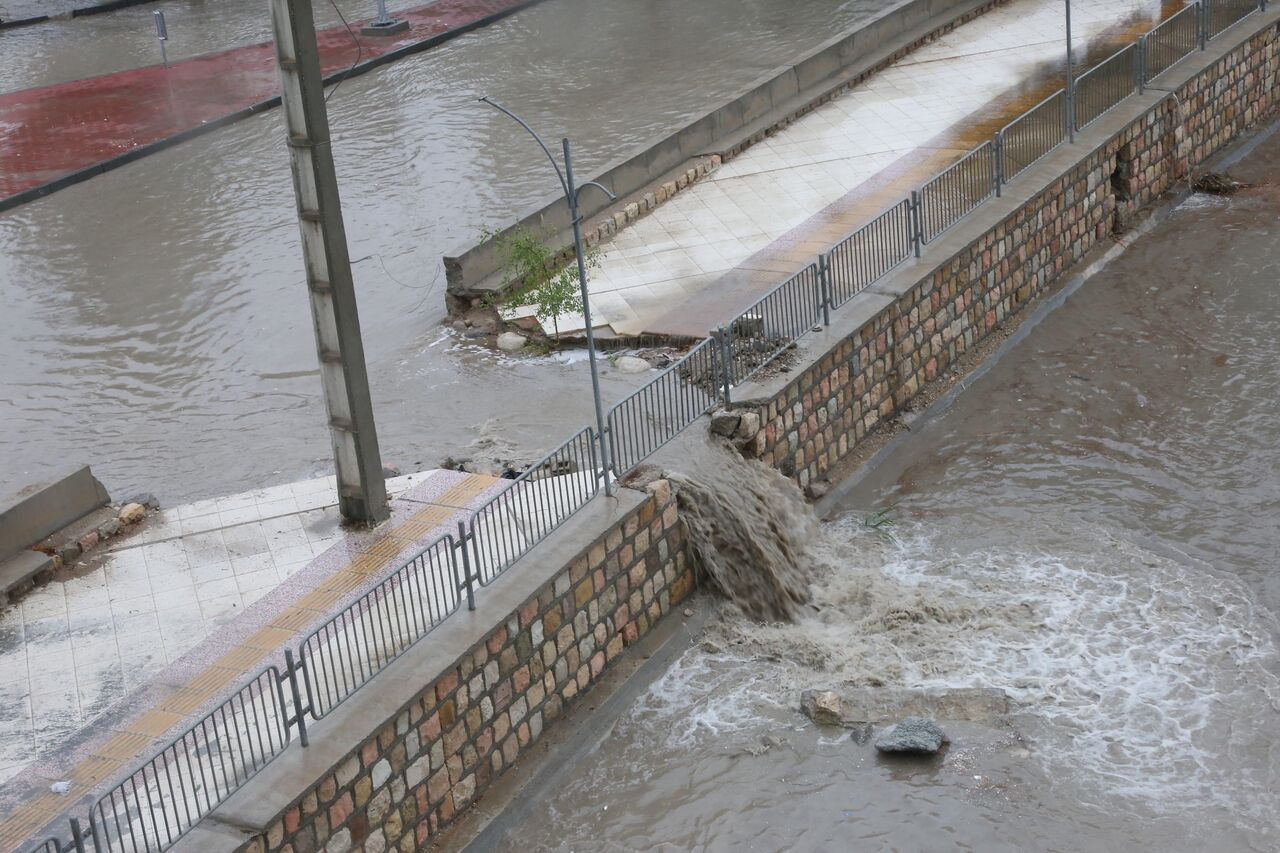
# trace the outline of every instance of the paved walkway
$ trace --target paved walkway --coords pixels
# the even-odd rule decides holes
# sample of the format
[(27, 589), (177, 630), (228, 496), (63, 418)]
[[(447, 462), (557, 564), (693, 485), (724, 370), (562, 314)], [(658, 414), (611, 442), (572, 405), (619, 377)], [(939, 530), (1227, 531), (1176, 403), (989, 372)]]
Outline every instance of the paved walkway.
[[(1043, 0), (1013, 0), (920, 49), (746, 151), (618, 235), (603, 250), (601, 267), (590, 276), (594, 321), (624, 335), (648, 333), (700, 338), (731, 319), (776, 285), (815, 260), (816, 256), (980, 144), (1012, 119), (1062, 86), (1066, 36), (1062, 3)], [(1073, 27), (1081, 70), (1096, 64), (1182, 6), (1181, 0), (1073, 0)], [(581, 315), (560, 319), (561, 332), (582, 330)]]
[[(336, 510), (332, 477), (180, 507), (147, 520), (145, 528), (70, 578), (44, 585), (0, 613), (0, 775), (9, 780), (0, 791), (0, 851), (14, 849), (103, 782), (118, 778), (164, 737), (192, 722), (240, 683), (347, 604), (353, 601), (443, 532), (451, 531), (504, 485), (493, 477), (437, 470), (391, 480), (392, 519), (371, 534), (342, 531)], [(71, 781), (71, 791), (62, 796), (50, 792), (50, 784)]]
[[(280, 94), (273, 44), (262, 43), (176, 62), (168, 68), (153, 66), (63, 84), (0, 94), (0, 210), (11, 197), (79, 174), (149, 146), (191, 133), (265, 103)], [(528, 4), (528, 0), (442, 0), (395, 14), (410, 23), (409, 29), (397, 37), (360, 37), (361, 22), (351, 22), (354, 35), (341, 26), (318, 32), (323, 74), (328, 75), (345, 70), (358, 60), (365, 67), (383, 57), (446, 35), (463, 32), (480, 23)]]

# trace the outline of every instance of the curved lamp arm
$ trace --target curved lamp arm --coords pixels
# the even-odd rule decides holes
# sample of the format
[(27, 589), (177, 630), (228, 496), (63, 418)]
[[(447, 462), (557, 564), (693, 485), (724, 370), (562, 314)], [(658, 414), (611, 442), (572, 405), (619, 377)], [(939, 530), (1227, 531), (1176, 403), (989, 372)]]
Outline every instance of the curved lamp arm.
[(577, 187), (577, 192), (580, 194), (582, 190), (590, 186), (594, 186), (607, 195), (610, 201), (616, 201), (617, 199), (615, 194), (598, 182), (594, 181), (587, 181)]
[(524, 120), (500, 104), (486, 96), (481, 96), (478, 100), (491, 106), (510, 117), (528, 132), (542, 149), (553, 166), (566, 197), (569, 195), (569, 189), (564, 176), (558, 163), (547, 146), (540, 137)]

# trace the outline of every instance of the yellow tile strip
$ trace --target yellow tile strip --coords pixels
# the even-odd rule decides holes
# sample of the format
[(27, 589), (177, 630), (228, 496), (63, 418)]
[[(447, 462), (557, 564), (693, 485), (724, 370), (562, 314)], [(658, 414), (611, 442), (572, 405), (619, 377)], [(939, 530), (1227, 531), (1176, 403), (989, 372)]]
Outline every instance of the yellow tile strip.
[(220, 691), (294, 639), (319, 616), (324, 615), (347, 594), (368, 580), (368, 575), (385, 571), (389, 562), (444, 523), (456, 510), (494, 484), (497, 478), (468, 473), (466, 479), (447, 490), (438, 502), (427, 504), (394, 527), (378, 535), (377, 539), (328, 577), (320, 587), (299, 598), (287, 610), (273, 617), (269, 624), (242, 641), (161, 701), (160, 706), (122, 724), (117, 733), (68, 771), (67, 778), (74, 784), (66, 796), (44, 793), (23, 804), (0, 824), (0, 839), (26, 839), (62, 813), (64, 805), (89, 791), (95, 785), (144, 755), (148, 746), (217, 696)]

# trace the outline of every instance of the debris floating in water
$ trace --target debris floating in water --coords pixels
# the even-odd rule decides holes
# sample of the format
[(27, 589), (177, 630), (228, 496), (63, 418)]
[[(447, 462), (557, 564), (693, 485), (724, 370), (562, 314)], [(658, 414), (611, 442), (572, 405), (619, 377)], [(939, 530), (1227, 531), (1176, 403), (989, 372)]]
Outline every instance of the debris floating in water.
[(1197, 179), (1192, 186), (1196, 192), (1220, 195), (1230, 195), (1250, 185), (1238, 181), (1223, 173), (1209, 172)]

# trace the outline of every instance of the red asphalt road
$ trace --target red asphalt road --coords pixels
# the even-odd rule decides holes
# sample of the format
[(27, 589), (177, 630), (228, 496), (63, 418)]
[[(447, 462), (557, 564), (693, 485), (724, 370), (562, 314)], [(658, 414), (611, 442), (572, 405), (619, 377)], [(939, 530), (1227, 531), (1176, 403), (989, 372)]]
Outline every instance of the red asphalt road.
[[(172, 63), (169, 68), (153, 66), (67, 83), (0, 94), (0, 201), (140, 148), (248, 108), (280, 93), (272, 43), (261, 43)], [(522, 4), (523, 0), (440, 0), (433, 4), (397, 13), (396, 17), (409, 20), (410, 28), (396, 37), (360, 37), (360, 23), (351, 22), (360, 49), (343, 26), (318, 32), (318, 41), (324, 75), (349, 68), (359, 55), (362, 63), (407, 45), (419, 42)]]

